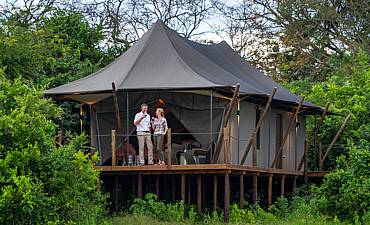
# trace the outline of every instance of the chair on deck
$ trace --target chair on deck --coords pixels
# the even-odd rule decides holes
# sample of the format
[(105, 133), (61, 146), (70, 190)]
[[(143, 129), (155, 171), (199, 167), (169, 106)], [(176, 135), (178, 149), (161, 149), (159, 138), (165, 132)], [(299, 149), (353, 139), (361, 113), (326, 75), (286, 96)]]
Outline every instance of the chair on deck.
[(210, 163), (210, 156), (211, 150), (214, 146), (214, 143), (212, 142), (208, 149), (205, 149), (201, 148), (200, 143), (199, 146), (195, 146), (185, 152), (185, 157), (187, 164), (196, 164), (195, 157), (204, 156), (206, 157), (202, 158), (199, 158), (198, 163), (199, 164), (206, 164)]

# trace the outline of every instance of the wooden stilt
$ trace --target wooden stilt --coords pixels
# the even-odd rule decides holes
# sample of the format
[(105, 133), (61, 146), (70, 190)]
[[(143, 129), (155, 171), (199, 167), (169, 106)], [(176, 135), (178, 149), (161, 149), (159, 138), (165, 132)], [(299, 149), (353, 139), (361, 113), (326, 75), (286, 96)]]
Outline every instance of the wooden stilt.
[(297, 182), (297, 178), (299, 177), (295, 176), (293, 178), (293, 185), (292, 192), (295, 193), (296, 192)]
[(272, 182), (273, 176), (271, 173), (268, 177), (268, 188), (267, 201), (267, 205), (270, 206), (271, 206), (272, 202), (272, 184), (273, 186)]
[(190, 205), (191, 205), (191, 176), (188, 176), (187, 189), (187, 204)]
[(217, 178), (218, 180), (217, 175), (214, 175), (213, 178), (213, 210), (216, 211), (217, 209)]
[(304, 164), (304, 180), (306, 184), (308, 182), (308, 178), (307, 174), (308, 170), (308, 150), (309, 146), (308, 145), (307, 140), (305, 140), (304, 145), (304, 159), (305, 157)]
[(156, 181), (155, 186), (157, 198), (159, 201), (160, 197), (160, 190), (159, 189), (160, 177), (158, 174), (156, 177)]
[(181, 200), (185, 205), (185, 184), (186, 186), (185, 181), (185, 174), (181, 174)]
[(229, 173), (226, 173), (224, 177), (224, 193), (225, 191), (224, 198), (224, 222), (227, 223), (229, 222), (229, 216), (230, 198), (230, 184)]
[(253, 192), (252, 203), (255, 204), (257, 203), (258, 187), (258, 179), (257, 175), (253, 175)]
[(143, 195), (142, 188), (142, 176), (143, 175), (139, 174), (137, 176), (137, 196), (138, 198), (142, 198), (142, 193)]
[(199, 216), (201, 212), (201, 207), (202, 207), (201, 203), (202, 197), (202, 192), (201, 194), (202, 188), (201, 190), (202, 182), (201, 175), (197, 175), (197, 211)]
[(280, 195), (283, 196), (284, 196), (285, 192), (285, 179), (286, 175), (282, 175), (281, 178), (281, 180), (280, 185), (281, 183), (280, 188)]
[(239, 189), (240, 187), (239, 194), (239, 205), (240, 209), (243, 209), (244, 207), (244, 174), (241, 174), (239, 178), (240, 185)]
[(175, 179), (177, 177), (173, 176), (169, 176), (171, 177), (172, 187), (172, 201), (174, 202), (176, 198), (176, 194)]
[(118, 177), (116, 176), (114, 176), (114, 187), (113, 191), (114, 201), (114, 211), (117, 212), (118, 210)]

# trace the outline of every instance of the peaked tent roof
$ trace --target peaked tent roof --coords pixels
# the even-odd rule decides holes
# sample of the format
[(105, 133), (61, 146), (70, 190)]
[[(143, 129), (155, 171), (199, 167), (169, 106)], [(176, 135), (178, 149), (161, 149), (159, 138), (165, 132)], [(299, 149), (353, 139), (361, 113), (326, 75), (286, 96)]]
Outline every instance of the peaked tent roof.
[[(73, 99), (71, 96), (84, 94), (86, 99), (95, 99), (95, 102), (105, 98), (104, 93), (112, 93), (112, 82), (115, 83), (117, 90), (150, 89), (193, 89), (217, 87), (233, 87), (236, 83), (240, 83), (240, 90), (241, 94), (263, 96), (265, 97), (270, 94), (274, 86), (278, 88), (276, 93), (274, 99), (286, 102), (295, 103), (299, 102), (300, 98), (265, 75), (242, 58), (224, 41), (218, 44), (210, 45), (206, 45), (194, 42), (182, 37), (176, 32), (165, 25), (162, 21), (158, 20), (151, 29), (126, 52), (104, 68), (86, 77), (58, 87), (47, 90), (45, 94), (49, 96), (62, 95), (67, 96)], [(321, 108), (305, 100), (304, 105), (309, 107), (313, 107), (320, 110)]]

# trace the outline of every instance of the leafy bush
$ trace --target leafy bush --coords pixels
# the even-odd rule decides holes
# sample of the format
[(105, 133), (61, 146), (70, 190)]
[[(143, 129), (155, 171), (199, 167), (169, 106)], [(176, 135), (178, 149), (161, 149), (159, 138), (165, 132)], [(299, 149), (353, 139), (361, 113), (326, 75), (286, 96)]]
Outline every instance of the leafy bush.
[(184, 216), (184, 206), (182, 202), (178, 202), (169, 204), (165, 204), (161, 201), (157, 201), (157, 196), (151, 193), (147, 193), (144, 199), (136, 198), (133, 203), (129, 210), (134, 214), (145, 215), (150, 215), (157, 219), (165, 221), (179, 221), (183, 220)]
[(364, 140), (355, 145), (353, 142), (349, 141), (348, 146), (348, 156), (342, 156), (337, 159), (337, 168), (332, 172), (325, 176), (323, 184), (318, 188), (313, 189), (314, 196), (317, 201), (317, 207), (323, 212), (329, 215), (338, 217), (341, 219), (346, 219), (355, 222), (356, 218), (363, 219), (364, 221), (369, 219), (370, 205), (370, 173), (369, 169), (370, 161), (370, 153), (369, 149), (370, 143)]
[(41, 91), (19, 78), (12, 82), (5, 78), (4, 73), (0, 68), (0, 224), (99, 224), (105, 213), (105, 203), (106, 197), (96, 190), (99, 173), (93, 169), (93, 163), (97, 156), (91, 157), (80, 152), (85, 149), (86, 138), (82, 136), (71, 138), (69, 143), (59, 148), (55, 148), (55, 136), (56, 126), (52, 120), (60, 115), (60, 109), (43, 97)]
[(231, 205), (230, 212), (230, 217), (229, 215), (230, 222), (237, 223), (255, 223), (255, 216), (253, 211), (251, 210), (244, 209), (240, 209), (238, 205), (235, 203)]

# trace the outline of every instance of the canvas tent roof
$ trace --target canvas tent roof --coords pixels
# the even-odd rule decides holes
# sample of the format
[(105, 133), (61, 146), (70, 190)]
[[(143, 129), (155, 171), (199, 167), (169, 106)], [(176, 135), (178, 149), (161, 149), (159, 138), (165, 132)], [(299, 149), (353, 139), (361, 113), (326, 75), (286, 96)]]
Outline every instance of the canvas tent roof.
[[(147, 90), (170, 89), (192, 89), (233, 87), (236, 83), (240, 83), (240, 94), (247, 95), (268, 96), (274, 86), (278, 88), (274, 98), (279, 101), (296, 103), (301, 99), (265, 75), (242, 58), (225, 42), (212, 45), (206, 45), (194, 42), (182, 37), (159, 20), (154, 25), (151, 29), (126, 52), (104, 68), (86, 77), (61, 86), (50, 89), (44, 93), (48, 96), (62, 96), (84, 102), (97, 102), (109, 96), (107, 94), (112, 92), (112, 82), (114, 82), (118, 91), (123, 90), (134, 90), (143, 89)], [(322, 109), (306, 100), (303, 105), (318, 109)]]

